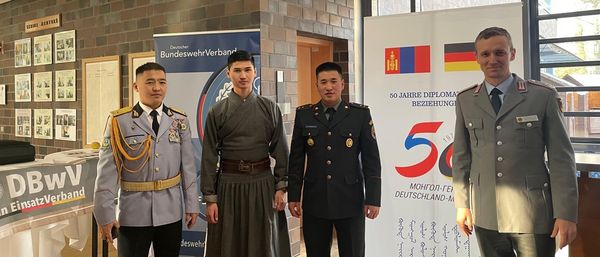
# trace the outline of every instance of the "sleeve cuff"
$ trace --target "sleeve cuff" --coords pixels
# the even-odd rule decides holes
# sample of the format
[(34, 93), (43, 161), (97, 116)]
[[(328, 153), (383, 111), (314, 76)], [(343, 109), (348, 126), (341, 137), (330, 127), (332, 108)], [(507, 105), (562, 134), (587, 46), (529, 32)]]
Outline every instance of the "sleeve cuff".
[(216, 195), (204, 195), (203, 200), (203, 202), (208, 203), (216, 203), (218, 199), (218, 196)]
[(277, 183), (276, 186), (276, 190), (286, 189), (287, 187), (287, 181), (281, 181)]

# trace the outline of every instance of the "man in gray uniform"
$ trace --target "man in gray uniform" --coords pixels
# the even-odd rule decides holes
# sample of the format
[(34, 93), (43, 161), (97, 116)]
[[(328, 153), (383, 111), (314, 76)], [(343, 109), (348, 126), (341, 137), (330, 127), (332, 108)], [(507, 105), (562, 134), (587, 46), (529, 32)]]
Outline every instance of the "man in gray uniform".
[[(206, 257), (287, 257), (291, 256), (286, 219), (284, 209), (285, 205), (284, 198), (287, 186), (287, 165), (288, 149), (285, 137), (281, 112), (275, 103), (253, 92), (253, 84), (256, 73), (253, 56), (245, 51), (236, 51), (229, 56), (227, 74), (233, 85), (233, 89), (226, 98), (214, 105), (208, 113), (204, 132), (201, 177), (201, 188), (207, 207), (208, 235), (206, 245)], [(275, 158), (275, 168), (271, 170), (270, 157)]]
[[(96, 183), (94, 214), (105, 240), (112, 243), (114, 228), (119, 228), (118, 253), (119, 257), (147, 257), (152, 242), (155, 256), (179, 256), (182, 231), (183, 210), (188, 228), (195, 223), (199, 208), (196, 180), (197, 171), (195, 167), (188, 119), (183, 112), (163, 105), (163, 100), (167, 91), (167, 85), (165, 69), (157, 63), (147, 63), (136, 69), (136, 81), (133, 87), (139, 92), (140, 102), (133, 107), (127, 107), (113, 112), (106, 129), (104, 141), (101, 148)], [(119, 205), (120, 212), (118, 222), (115, 216), (115, 200), (120, 188)]]
[[(555, 247), (563, 247), (571, 242), (576, 236), (577, 202), (578, 197), (575, 170), (574, 153), (564, 124), (560, 99), (555, 89), (540, 82), (523, 80), (509, 71), (509, 62), (514, 60), (516, 51), (513, 47), (510, 35), (504, 28), (492, 27), (481, 31), (475, 41), (477, 60), (485, 77), (484, 82), (466, 89), (457, 96), (456, 111), (456, 121), (453, 160), (453, 182), (458, 226), (466, 235), (470, 235), (474, 226), (483, 257), (509, 256), (540, 257), (554, 256)], [(548, 164), (544, 163), (547, 152)]]

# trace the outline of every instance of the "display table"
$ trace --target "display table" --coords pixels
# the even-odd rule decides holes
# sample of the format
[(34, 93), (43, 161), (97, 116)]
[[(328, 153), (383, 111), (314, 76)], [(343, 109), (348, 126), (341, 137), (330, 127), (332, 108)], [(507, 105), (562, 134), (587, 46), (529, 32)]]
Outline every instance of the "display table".
[[(98, 157), (97, 150), (85, 149), (78, 149), (52, 154), (43, 159), (25, 163), (6, 165), (0, 165), (0, 248), (3, 256), (20, 257), (54, 257), (59, 256), (61, 249), (67, 244), (72, 247), (79, 250), (83, 249), (91, 230), (93, 199), (94, 187)], [(69, 242), (64, 242), (66, 236)]]

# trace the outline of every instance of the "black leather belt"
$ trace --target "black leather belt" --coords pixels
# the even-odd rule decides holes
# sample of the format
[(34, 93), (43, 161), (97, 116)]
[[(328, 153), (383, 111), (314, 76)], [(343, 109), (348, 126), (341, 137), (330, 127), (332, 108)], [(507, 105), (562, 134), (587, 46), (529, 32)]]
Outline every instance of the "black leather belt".
[(222, 173), (246, 173), (250, 174), (262, 172), (266, 171), (270, 171), (270, 160), (268, 157), (262, 160), (253, 162), (251, 161), (240, 160), (236, 160), (222, 159), (221, 166), (222, 164)]

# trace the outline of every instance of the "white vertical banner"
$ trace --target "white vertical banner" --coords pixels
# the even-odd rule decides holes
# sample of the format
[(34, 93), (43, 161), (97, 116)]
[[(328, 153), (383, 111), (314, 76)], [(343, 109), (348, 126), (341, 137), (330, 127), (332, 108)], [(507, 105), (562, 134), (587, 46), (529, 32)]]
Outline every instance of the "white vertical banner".
[(475, 237), (462, 236), (456, 225), (451, 172), (451, 161), (455, 116), (455, 101), (457, 93), (463, 89), (483, 81), (483, 74), (475, 60), (474, 41), (478, 33), (485, 28), (495, 26), (506, 28), (511, 34), (514, 46), (517, 50), (517, 57), (511, 64), (511, 72), (523, 75), (522, 3), (510, 4), (366, 18), (365, 23), (364, 64), (365, 84), (364, 97), (371, 110), (376, 127), (382, 162), (382, 206), (380, 216), (374, 220), (368, 220), (366, 231), (366, 256), (429, 257), (480, 257)]

